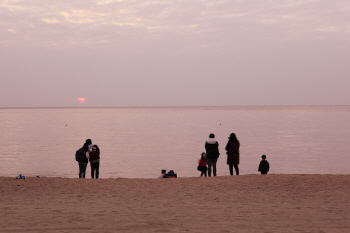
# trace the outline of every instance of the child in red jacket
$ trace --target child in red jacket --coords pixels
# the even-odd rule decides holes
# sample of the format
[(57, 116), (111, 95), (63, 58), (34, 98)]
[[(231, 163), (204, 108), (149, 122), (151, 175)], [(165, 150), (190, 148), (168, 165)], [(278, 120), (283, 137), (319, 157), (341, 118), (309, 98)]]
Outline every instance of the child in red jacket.
[(207, 174), (207, 165), (206, 154), (204, 151), (201, 155), (201, 159), (199, 159), (198, 164), (199, 164), (197, 170), (201, 171), (201, 175), (200, 175), (202, 178), (203, 174), (206, 178)]

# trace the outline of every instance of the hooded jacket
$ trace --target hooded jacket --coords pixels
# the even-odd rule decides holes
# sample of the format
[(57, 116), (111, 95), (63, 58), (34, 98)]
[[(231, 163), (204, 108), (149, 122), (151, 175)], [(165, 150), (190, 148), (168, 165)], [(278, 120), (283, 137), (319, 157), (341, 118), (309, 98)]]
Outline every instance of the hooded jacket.
[(205, 146), (207, 157), (207, 159), (215, 159), (219, 158), (220, 153), (219, 152), (219, 145), (215, 138), (210, 138), (206, 141)]

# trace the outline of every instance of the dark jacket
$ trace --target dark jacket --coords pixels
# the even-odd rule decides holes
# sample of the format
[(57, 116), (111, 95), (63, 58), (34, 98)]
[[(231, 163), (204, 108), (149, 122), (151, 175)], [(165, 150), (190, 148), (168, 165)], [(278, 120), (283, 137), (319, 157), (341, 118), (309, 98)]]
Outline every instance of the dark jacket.
[(220, 153), (219, 152), (219, 145), (215, 138), (209, 138), (208, 142), (207, 140), (205, 146), (207, 157), (207, 159), (215, 159), (219, 158)]
[(98, 162), (100, 159), (100, 151), (98, 146), (96, 145), (92, 145), (90, 150), (89, 153), (89, 159), (90, 163)]
[(164, 178), (177, 178), (177, 174), (173, 172), (175, 171), (171, 170), (162, 177)]
[(88, 157), (87, 159), (86, 154), (88, 151), (88, 147), (89, 145), (85, 143), (82, 148), (79, 149), (82, 150), (84, 154), (84, 161), (79, 162), (79, 163), (88, 164)]
[(239, 151), (240, 143), (238, 142), (233, 142), (229, 141), (224, 149), (227, 150), (227, 164), (239, 164), (240, 160)]
[(269, 170), (269, 164), (267, 160), (261, 160), (261, 161), (259, 165), (258, 171), (263, 172), (268, 172)]

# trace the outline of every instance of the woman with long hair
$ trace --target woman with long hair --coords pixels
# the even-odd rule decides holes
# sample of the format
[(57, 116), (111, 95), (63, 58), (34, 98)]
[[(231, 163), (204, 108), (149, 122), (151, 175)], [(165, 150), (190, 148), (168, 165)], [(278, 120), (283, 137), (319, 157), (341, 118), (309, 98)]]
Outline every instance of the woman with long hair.
[(234, 133), (231, 133), (229, 139), (229, 140), (225, 148), (227, 152), (227, 164), (229, 165), (230, 175), (233, 175), (233, 166), (235, 169), (236, 175), (239, 175), (239, 170), (238, 166), (240, 159), (239, 153), (240, 143)]

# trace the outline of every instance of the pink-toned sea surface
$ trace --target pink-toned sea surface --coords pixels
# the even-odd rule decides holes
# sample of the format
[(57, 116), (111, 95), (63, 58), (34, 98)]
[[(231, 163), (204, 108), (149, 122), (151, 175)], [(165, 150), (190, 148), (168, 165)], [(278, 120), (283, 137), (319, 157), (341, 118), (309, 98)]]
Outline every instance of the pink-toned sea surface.
[[(75, 151), (81, 147), (87, 138), (91, 138), (93, 142), (99, 146), (101, 151), (100, 178), (156, 178), (162, 169), (173, 170), (181, 177), (198, 177), (200, 172), (196, 170), (198, 160), (210, 133), (214, 133), (219, 143), (220, 156), (217, 164), (218, 176), (229, 176), (229, 170), (226, 164), (226, 154), (225, 147), (230, 133), (235, 133), (240, 141), (240, 174), (258, 174), (258, 167), (262, 153), (266, 155), (271, 167), (270, 173), (281, 174), (350, 174), (350, 106), (233, 106), (231, 107), (126, 107), (102, 108), (0, 108), (0, 162), (0, 176), (15, 176), (19, 174), (30, 176), (68, 177), (71, 178), (78, 177), (78, 165), (75, 159)], [(91, 167), (87, 167), (87, 178)]]

